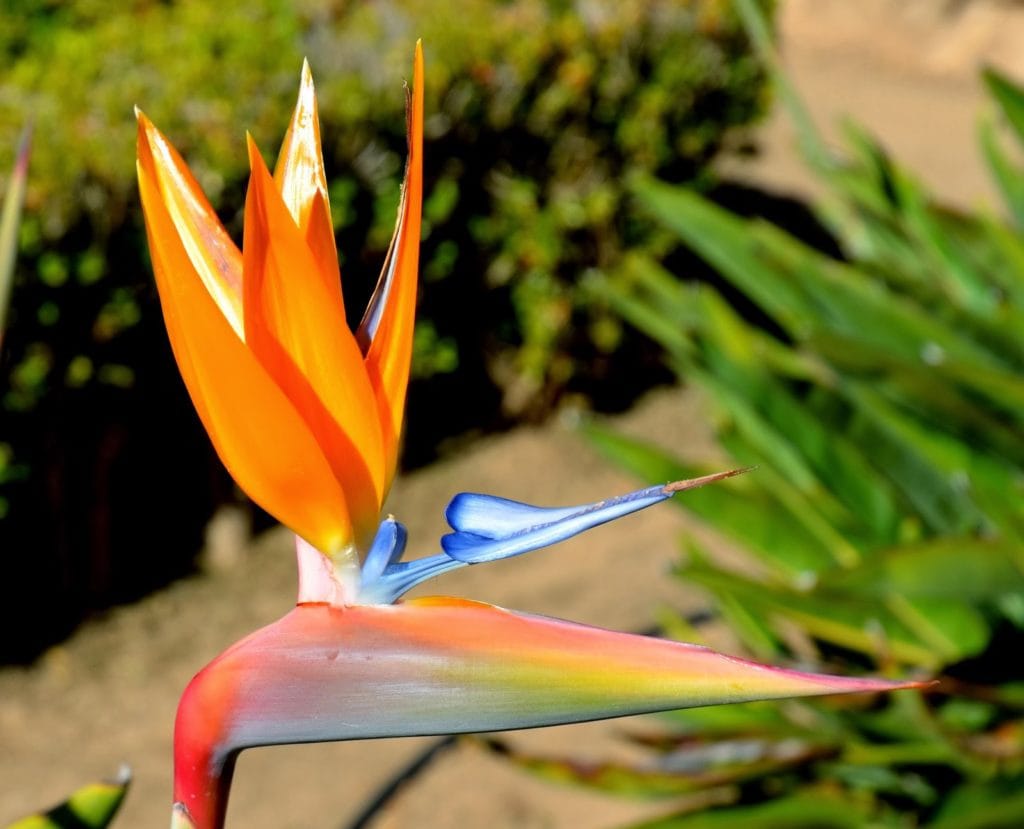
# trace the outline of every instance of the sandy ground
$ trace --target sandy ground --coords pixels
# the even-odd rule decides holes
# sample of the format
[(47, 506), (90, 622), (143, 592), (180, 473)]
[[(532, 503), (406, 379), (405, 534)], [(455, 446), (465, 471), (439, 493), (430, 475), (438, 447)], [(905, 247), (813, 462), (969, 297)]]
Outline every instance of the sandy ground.
[[(977, 125), (983, 114), (992, 115), (978, 72), (985, 66), (993, 66), (1024, 81), (1024, 4), (1009, 0), (780, 0), (780, 31), (783, 62), (816, 123), (837, 147), (841, 147), (842, 122), (848, 118), (865, 127), (903, 164), (927, 184), (942, 201), (964, 207), (995, 206), (998, 202), (977, 148)], [(730, 162), (725, 166), (730, 173), (780, 192), (807, 198), (821, 191), (794, 151), (795, 132), (780, 106), (758, 133), (759, 156), (745, 163)]]
[[(64, 645), (53, 649), (32, 669), (0, 672), (0, 728), (4, 750), (0, 756), (0, 820), (56, 798), (83, 780), (111, 772), (124, 759), (131, 763), (137, 776), (120, 825), (151, 826), (166, 821), (171, 751), (171, 727), (177, 697), (192, 673), (231, 642), (288, 611), (294, 596), (293, 552), (287, 531), (269, 531), (246, 549), (231, 551), (241, 540), (227, 515), (218, 528), (217, 559), (234, 561), (89, 624)], [(454, 573), (431, 584), (431, 590), (619, 629), (648, 627), (658, 605), (695, 608), (697, 599), (664, 575), (677, 556), (679, 535), (686, 525), (681, 511), (668, 506), (625, 519), (545, 552)], [(445, 529), (441, 509), (460, 490), (499, 492), (513, 498), (555, 505), (587, 502), (635, 488), (637, 483), (604, 463), (564, 419), (541, 428), (526, 429), (478, 443), (470, 453), (403, 478), (396, 486), (388, 507), (408, 523), (412, 555), (431, 551)], [(229, 814), (233, 825), (252, 827), (340, 826), (357, 814), (365, 799), (430, 741), (411, 739), (259, 750), (242, 755)], [(643, 811), (637, 804), (617, 803), (545, 785), (520, 774), (475, 748), (465, 747), (451, 752), (381, 820), (380, 825), (594, 826), (615, 825)], [(630, 433), (649, 436), (692, 457), (709, 457), (711, 446), (692, 399), (678, 390), (657, 393), (615, 424)], [(526, 745), (559, 750), (623, 751), (606, 725), (528, 732)], [(573, 819), (580, 812), (594, 815), (591, 822)], [(439, 814), (436, 799), (443, 793), (445, 808)]]
[[(135, 781), (118, 826), (166, 826), (170, 781), (171, 731), (177, 697), (192, 673), (232, 641), (288, 611), (295, 588), (288, 534), (272, 530), (250, 544), (230, 513), (214, 527), (208, 572), (91, 622), (29, 669), (0, 669), (0, 825), (36, 807), (55, 801), (79, 784), (113, 772), (123, 760), (134, 767)], [(975, 124), (985, 107), (976, 69), (992, 61), (1021, 78), (1024, 70), (1024, 7), (1008, 2), (912, 0), (783, 0), (781, 27), (786, 63), (817, 120), (830, 129), (843, 113), (866, 125), (945, 200), (962, 205), (995, 204), (975, 146)], [(432, 589), (619, 629), (648, 628), (660, 606), (695, 608), (701, 599), (666, 577), (683, 531), (697, 531), (679, 510), (664, 506), (595, 531), (555, 549), (450, 575)], [(633, 488), (634, 482), (604, 464), (564, 420), (483, 441), (461, 456), (405, 478), (396, 487), (389, 507), (409, 525), (412, 553), (428, 552), (443, 531), (442, 508), (457, 490), (487, 491), (544, 504), (581, 503)], [(376, 827), (613, 827), (662, 810), (666, 805), (614, 800), (542, 782), (520, 773), (471, 745), (461, 745), (441, 757), (376, 819)], [(430, 742), (422, 739), (253, 750), (240, 760), (229, 817), (232, 827), (339, 827), (357, 815), (366, 799)], [(616, 425), (697, 458), (712, 453), (697, 401), (678, 390), (650, 396)], [(729, 164), (729, 171), (768, 188), (803, 196), (816, 191), (793, 151), (792, 131), (780, 113), (759, 134), (764, 151), (754, 162)], [(621, 722), (523, 732), (511, 738), (526, 748), (598, 758), (626, 755)]]

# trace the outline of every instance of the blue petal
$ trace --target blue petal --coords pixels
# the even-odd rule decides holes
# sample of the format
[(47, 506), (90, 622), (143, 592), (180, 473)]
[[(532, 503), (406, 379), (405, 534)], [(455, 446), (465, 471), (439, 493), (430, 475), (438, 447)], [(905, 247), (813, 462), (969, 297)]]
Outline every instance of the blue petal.
[(449, 571), (463, 567), (464, 563), (456, 560), (443, 553), (433, 555), (408, 562), (397, 562), (389, 565), (379, 577), (371, 581), (364, 578), (360, 588), (359, 601), (364, 604), (390, 604), (414, 587), (423, 582)]
[(441, 538), (442, 549), (454, 559), (470, 565), (514, 556), (562, 541), (581, 532), (660, 502), (679, 492), (697, 487), (739, 474), (748, 470), (736, 469), (640, 490), (625, 495), (578, 507), (541, 508), (502, 498), (474, 493), (462, 493), (453, 499), (446, 511), (448, 522), (456, 531)]
[(446, 520), (453, 529), (461, 533), (470, 533), (487, 538), (506, 538), (517, 533), (571, 516), (579, 511), (582, 507), (543, 508), (495, 496), (473, 493), (460, 493), (452, 499), (445, 511)]
[[(467, 494), (462, 503), (473, 507), (467, 511), (456, 504), (448, 509), (449, 522), (457, 531), (440, 539), (443, 550), (454, 559), (473, 564), (514, 556), (564, 540), (583, 531), (667, 499), (675, 491), (668, 487), (656, 486), (596, 503), (570, 508), (543, 509), (500, 498), (477, 494)], [(475, 532), (462, 531), (461, 527), (474, 527)], [(451, 520), (453, 511), (456, 515), (455, 521)], [(470, 521), (463, 520), (469, 514)]]
[(379, 579), (384, 572), (386, 568), (399, 560), (405, 549), (407, 537), (407, 530), (402, 524), (389, 517), (381, 522), (376, 535), (362, 567), (362, 584), (369, 584)]
[(405, 546), (406, 532), (402, 525), (390, 518), (382, 522), (363, 567), (359, 601), (366, 604), (391, 603), (422, 581), (464, 566), (514, 556), (564, 540), (583, 531), (665, 500), (676, 493), (748, 471), (739, 469), (643, 489), (621, 496), (577, 507), (541, 508), (499, 497), (465, 492), (454, 497), (446, 510), (447, 521), (455, 531), (440, 539), (444, 552), (408, 562), (399, 561)]

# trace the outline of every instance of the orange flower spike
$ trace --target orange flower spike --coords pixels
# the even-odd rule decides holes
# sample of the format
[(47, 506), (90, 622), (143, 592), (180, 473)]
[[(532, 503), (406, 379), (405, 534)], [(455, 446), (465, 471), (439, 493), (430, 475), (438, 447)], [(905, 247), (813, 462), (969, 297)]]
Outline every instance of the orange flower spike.
[(309, 63), (304, 60), (298, 98), (291, 122), (281, 147), (274, 173), (275, 182), (285, 203), (304, 236), (327, 288), (341, 302), (342, 292), (337, 251), (330, 214), (327, 185), (322, 153), (317, 102)]
[(407, 103), (408, 158), (397, 224), (385, 266), (357, 334), (366, 357), (366, 369), (376, 392), (384, 437), (389, 487), (394, 475), (398, 445), (403, 421), (406, 391), (411, 363), (421, 228), (421, 212), (423, 188), (423, 149), (424, 69), (422, 46), (418, 41), (415, 50), (412, 92)]
[[(166, 152), (169, 147), (146, 117), (139, 113), (138, 176), (151, 255), (166, 326), (178, 366), (199, 415), (217, 451), (231, 475), (251, 497), (319, 549), (332, 550), (348, 544), (353, 535), (345, 495), (312, 432), (292, 404), (241, 339), (196, 266), (195, 254), (210, 237), (209, 229), (190, 221), (194, 214), (180, 211), (182, 193), (173, 189), (180, 180), (166, 166), (168, 162), (181, 163)], [(212, 262), (211, 256), (201, 255), (200, 263)]]
[[(293, 403), (319, 443), (345, 493), (359, 549), (365, 549), (376, 531), (385, 485), (384, 455), (373, 391), (363, 365), (362, 354), (348, 328), (339, 295), (332, 296), (323, 283), (312, 254), (274, 184), (261, 156), (250, 139), (249, 152), (252, 171), (247, 194), (243, 254), (245, 276), (244, 295), (244, 323), (247, 345)], [(341, 551), (321, 548), (328, 556)]]
[[(185, 247), (193, 268), (238, 336), (242, 339), (242, 255), (225, 230), (187, 166), (174, 148), (143, 113), (137, 111), (139, 136), (139, 158), (159, 190), (161, 199)], [(144, 145), (146, 158), (142, 158)]]

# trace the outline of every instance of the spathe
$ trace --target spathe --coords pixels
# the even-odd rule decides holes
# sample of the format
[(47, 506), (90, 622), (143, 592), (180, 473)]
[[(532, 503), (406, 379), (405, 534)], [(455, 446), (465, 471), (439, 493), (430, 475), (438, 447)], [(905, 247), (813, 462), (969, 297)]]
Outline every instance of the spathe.
[(250, 635), (221, 655), (196, 676), (181, 699), (175, 733), (175, 797), (179, 821), (188, 815), (197, 829), (221, 827), (237, 752), (254, 746), (398, 736), (432, 735), (526, 728), (690, 707), (766, 699), (921, 687), (922, 683), (844, 678), (769, 667), (693, 645), (611, 631), (454, 598), (427, 598), (397, 604), (339, 608), (321, 604), (301, 604), (277, 622)]

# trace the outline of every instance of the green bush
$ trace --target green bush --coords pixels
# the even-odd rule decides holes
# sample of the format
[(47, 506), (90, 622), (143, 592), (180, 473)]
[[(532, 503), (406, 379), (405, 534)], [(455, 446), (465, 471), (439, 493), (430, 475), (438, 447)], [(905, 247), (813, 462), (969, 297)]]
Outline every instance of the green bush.
[[(623, 202), (623, 174), (637, 168), (677, 180), (695, 177), (720, 146), (725, 130), (756, 118), (764, 104), (763, 77), (727, 4), (721, 0), (664, 0), (589, 7), (580, 15), (570, 5), (549, 1), (430, 3), (420, 0), (379, 4), (142, 2), (111, 15), (108, 4), (80, 2), (10, 8), (0, 16), (0, 46), (9, 66), (5, 106), (0, 112), (0, 145), (29, 112), (44, 136), (35, 160), (25, 252), (57, 296), (42, 314), (44, 323), (58, 316), (60, 289), (68, 278), (101, 280), (115, 265), (138, 273), (112, 275), (126, 293), (103, 287), (107, 332), (135, 324), (136, 287), (147, 285), (139, 261), (113, 262), (109, 237), (126, 224), (136, 225), (131, 104), (139, 103), (186, 154), (215, 205), (228, 209), (236, 230), (246, 169), (240, 135), (248, 128), (267, 153), (277, 144), (303, 54), (310, 58), (318, 79), (336, 222), (350, 279), (367, 286), (389, 239), (404, 150), (401, 87), (415, 36), (424, 37), (428, 55), (428, 191), (423, 325), (418, 371), (423, 375), (475, 366), (502, 389), (510, 412), (542, 411), (593, 354), (616, 345), (606, 326), (592, 326), (573, 286), (586, 266), (613, 264), (625, 245), (645, 244), (650, 233)], [(36, 358), (25, 383), (68, 367)], [(83, 223), (88, 243), (68, 244)]]
[[(40, 554), (21, 575), (30, 582), (53, 570), (65, 590), (85, 597), (130, 595), (138, 578), (161, 580), (165, 552), (135, 553), (173, 509), (182, 520), (168, 546), (193, 551), (203, 517), (229, 488), (191, 414), (170, 361), (144, 251), (134, 178), (134, 104), (140, 105), (181, 150), (231, 231), (240, 236), (246, 168), (244, 130), (271, 156), (287, 123), (303, 55), (309, 57), (318, 85), (333, 212), (353, 320), (376, 278), (391, 233), (405, 152), (402, 83), (410, 71), (413, 42), (422, 36), (427, 54), (426, 193), (422, 280), (406, 462), (423, 462), (443, 437), (506, 422), (509, 416), (544, 414), (566, 389), (594, 390), (613, 371), (636, 387), (642, 379), (635, 343), (610, 314), (583, 302), (577, 284), (586, 268), (616, 264), (627, 245), (657, 252), (665, 233), (637, 214), (623, 192), (627, 173), (638, 169), (673, 180), (698, 179), (728, 130), (758, 116), (766, 98), (763, 75), (726, 0), (644, 0), (577, 6), (553, 0), (347, 3), (336, 0), (135, 2), (116, 7), (94, 0), (15, 2), (0, 9), (0, 47), (6, 77), (0, 100), (0, 169), (7, 169), (16, 132), (31, 114), (37, 133), (14, 297), (0, 375), (4, 420), (1, 530), (17, 548), (41, 526), (58, 525), (60, 541), (36, 539)], [(110, 552), (114, 533), (130, 550)], [(197, 468), (206, 469), (199, 486), (188, 483)]]

